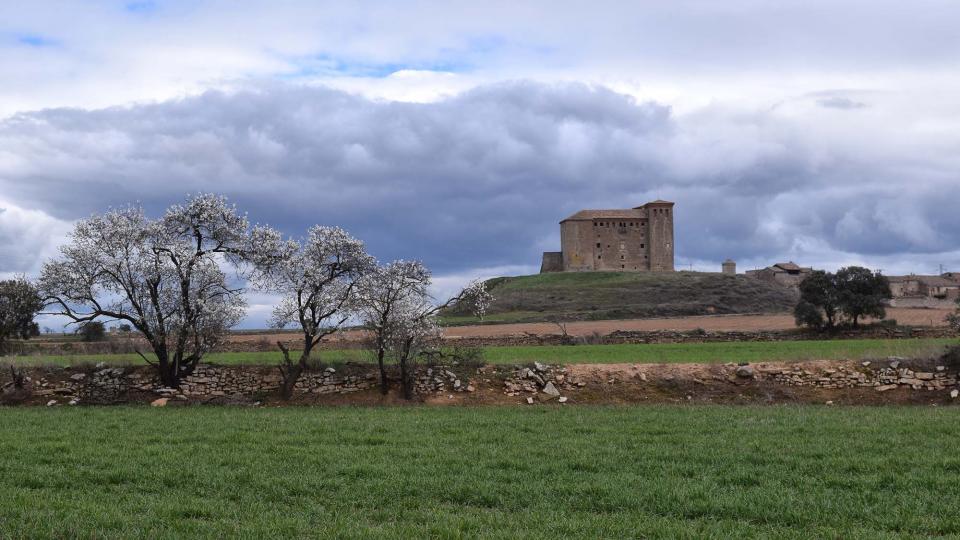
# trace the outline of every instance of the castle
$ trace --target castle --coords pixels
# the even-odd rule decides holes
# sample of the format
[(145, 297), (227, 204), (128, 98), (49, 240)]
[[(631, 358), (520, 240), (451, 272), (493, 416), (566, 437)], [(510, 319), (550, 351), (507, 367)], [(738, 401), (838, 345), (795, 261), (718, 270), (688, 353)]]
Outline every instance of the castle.
[(600, 210), (582, 210), (561, 221), (561, 252), (543, 252), (541, 273), (566, 271), (669, 272), (674, 270), (674, 255), (673, 202), (658, 200), (630, 209)]

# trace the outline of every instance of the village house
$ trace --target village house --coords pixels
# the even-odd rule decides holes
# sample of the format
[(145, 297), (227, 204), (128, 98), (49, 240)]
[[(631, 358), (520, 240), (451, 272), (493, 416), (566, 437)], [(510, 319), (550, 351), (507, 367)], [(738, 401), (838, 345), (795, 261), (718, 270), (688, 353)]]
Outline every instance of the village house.
[(957, 273), (950, 272), (939, 276), (933, 275), (921, 275), (887, 276), (893, 298), (932, 298), (944, 300), (955, 300), (960, 297), (960, 279), (956, 279)]
[(813, 271), (811, 267), (802, 267), (791, 261), (778, 263), (763, 269), (755, 270), (749, 270), (745, 272), (746, 276), (772, 283), (794, 288), (799, 288), (799, 284)]

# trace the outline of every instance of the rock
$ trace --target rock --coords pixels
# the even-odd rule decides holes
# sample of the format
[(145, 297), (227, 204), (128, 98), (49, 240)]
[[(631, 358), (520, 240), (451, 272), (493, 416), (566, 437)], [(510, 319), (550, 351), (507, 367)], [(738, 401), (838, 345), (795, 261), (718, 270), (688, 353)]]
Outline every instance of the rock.
[(747, 365), (741, 365), (736, 370), (736, 376), (742, 378), (754, 378), (754, 369)]
[(547, 382), (544, 386), (542, 390), (543, 393), (551, 396), (558, 397), (560, 396), (560, 392), (557, 389), (552, 382)]
[(469, 392), (473, 392), (475, 391), (475, 387), (473, 385), (469, 385), (466, 387), (466, 391)]
[(79, 400), (75, 398), (68, 402), (68, 405), (72, 406), (76, 406), (79, 402)]
[(162, 407), (166, 406), (169, 400), (169, 398), (160, 398), (151, 402), (151, 407)]
[(539, 362), (534, 362), (534, 366), (535, 370), (542, 373), (543, 372), (547, 371), (547, 366)]
[(913, 376), (917, 379), (922, 380), (933, 380), (934, 378), (934, 373), (922, 372), (918, 372)]
[(51, 400), (46, 403), (47, 408), (58, 404), (57, 400)]
[(637, 376), (641, 381), (646, 382), (647, 382), (647, 377), (645, 373), (644, 372), (640, 372)]
[(898, 360), (892, 360), (889, 365), (891, 368), (896, 369), (900, 366), (900, 361)]
[(950, 392), (950, 397), (955, 399), (956, 398), (960, 395), (960, 390), (955, 389)]
[(527, 397), (526, 400), (527, 403), (530, 404), (534, 404), (534, 398), (532, 397)]
[(108, 365), (104, 362), (99, 362), (95, 365), (95, 369), (102, 369), (106, 367)]
[(860, 364), (864, 367), (870, 366), (871, 362), (869, 361), (864, 361)]
[(325, 373), (335, 373), (336, 371), (334, 368), (330, 367), (329, 367), (324, 370)]
[(73, 375), (71, 375), (70, 379), (76, 381), (80, 381), (85, 379), (87, 374), (83, 373), (77, 373)]
[(835, 403), (831, 400), (829, 400), (825, 402), (825, 405), (831, 406)]
[(460, 380), (455, 380), (453, 384), (453, 386), (455, 389), (460, 388), (462, 384)]
[(559, 397), (558, 402), (561, 403), (566, 403), (568, 400), (568, 398), (564, 396), (563, 397)]
[(895, 389), (899, 386), (896, 384), (889, 384), (887, 385), (877, 386), (876, 389), (878, 392), (882, 392)]

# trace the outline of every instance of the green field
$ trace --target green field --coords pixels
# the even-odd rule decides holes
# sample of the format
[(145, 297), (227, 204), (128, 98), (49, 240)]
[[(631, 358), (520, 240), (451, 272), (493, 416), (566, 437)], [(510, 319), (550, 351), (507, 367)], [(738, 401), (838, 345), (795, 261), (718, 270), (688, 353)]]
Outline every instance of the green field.
[(169, 538), (198, 537), (563, 538), (689, 537), (864, 538), (960, 536), (960, 452), (960, 408), (884, 407), (880, 408), (649, 406), (616, 408), (593, 407), (479, 408), (449, 407), (243, 409), (207, 407), (153, 409), (132, 407), (0, 409), (0, 493), (0, 538), (129, 537)]
[[(761, 342), (739, 342), (658, 344), (547, 346), (488, 347), (484, 349), (484, 360), (489, 363), (512, 364), (538, 361), (550, 363), (703, 363), (817, 360), (815, 359), (845, 359), (854, 360), (892, 356), (915, 357), (940, 356), (948, 344), (959, 344), (960, 340), (947, 338), (915, 340), (844, 340)], [(0, 360), (26, 365), (75, 365), (105, 362), (112, 364), (144, 364), (137, 354), (115, 354), (111, 355), (88, 355), (5, 357)], [(279, 352), (241, 352), (237, 353), (213, 353), (206, 357), (206, 362), (231, 365), (277, 363), (280, 358)], [(329, 363), (340, 363), (348, 361), (364, 362), (371, 360), (369, 354), (360, 350), (331, 350), (320, 352), (320, 360)]]

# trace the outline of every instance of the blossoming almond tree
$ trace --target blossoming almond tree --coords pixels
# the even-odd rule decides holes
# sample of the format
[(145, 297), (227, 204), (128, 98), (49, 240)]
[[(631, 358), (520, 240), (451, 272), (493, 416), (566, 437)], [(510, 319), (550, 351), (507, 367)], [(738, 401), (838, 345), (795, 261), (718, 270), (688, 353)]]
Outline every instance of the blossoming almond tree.
[(412, 399), (414, 386), (414, 361), (428, 349), (438, 347), (442, 334), (437, 319), (437, 313), (458, 303), (469, 302), (477, 316), (481, 316), (492, 298), (481, 280), (473, 282), (457, 295), (441, 304), (436, 304), (430, 296), (428, 290), (431, 284), (431, 272), (419, 261), (395, 261), (370, 271), (358, 284), (357, 310), (364, 325), (371, 334), (369, 346), (377, 358), (380, 375), (380, 389), (382, 394), (386, 394), (390, 388), (385, 365), (387, 359), (392, 359), (399, 365), (402, 392), (405, 399)]
[(283, 254), (278, 262), (268, 260), (258, 280), (264, 288), (280, 294), (282, 299), (274, 310), (270, 323), (275, 329), (296, 325), (302, 333), (302, 349), (296, 362), (291, 357), (291, 353), (281, 341), (276, 342), (284, 356), (280, 368), (282, 376), (281, 397), (288, 400), (300, 375), (307, 369), (314, 348), (325, 337), (335, 332), (350, 318), (353, 293), (358, 279), (375, 266), (375, 260), (366, 253), (363, 243), (337, 227), (314, 226), (303, 242), (289, 241), (282, 247)]
[(271, 256), (261, 251), (260, 245), (276, 246), (276, 235), (268, 229), (250, 229), (247, 219), (223, 198), (215, 195), (199, 195), (169, 209), (161, 219), (149, 220), (140, 206), (115, 210), (80, 221), (72, 232), (70, 243), (61, 248), (61, 259), (44, 264), (38, 285), (48, 307), (77, 323), (101, 319), (125, 321), (141, 333), (154, 351), (156, 363), (140, 353), (144, 360), (156, 367), (162, 383), (175, 388), (183, 376), (191, 374), (204, 355), (220, 342), (226, 331), (239, 322), (246, 309), (241, 288), (231, 287), (222, 267), (266, 260)]

